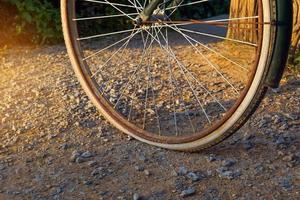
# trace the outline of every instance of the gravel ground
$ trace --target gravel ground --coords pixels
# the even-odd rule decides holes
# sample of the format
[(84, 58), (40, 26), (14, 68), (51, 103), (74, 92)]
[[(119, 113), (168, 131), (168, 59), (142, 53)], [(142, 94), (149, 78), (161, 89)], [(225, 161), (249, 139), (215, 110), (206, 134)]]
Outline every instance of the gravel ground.
[(61, 45), (35, 49), (25, 48), (16, 48), (0, 53), (0, 199), (183, 199), (292, 199), (300, 199), (300, 79), (292, 71), (287, 70), (280, 90), (270, 91), (257, 112), (242, 129), (225, 142), (211, 149), (197, 153), (186, 153), (170, 151), (149, 146), (128, 138), (107, 123), (90, 103), (75, 78), (68, 59), (65, 48)]

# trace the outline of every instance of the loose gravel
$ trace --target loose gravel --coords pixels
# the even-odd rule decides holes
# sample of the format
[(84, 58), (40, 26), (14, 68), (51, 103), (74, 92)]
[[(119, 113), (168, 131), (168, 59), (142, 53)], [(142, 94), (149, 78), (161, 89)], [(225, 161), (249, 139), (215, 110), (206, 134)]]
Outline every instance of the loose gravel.
[(270, 90), (256, 113), (234, 136), (217, 146), (208, 150), (196, 153), (187, 153), (170, 151), (150, 146), (127, 137), (108, 124), (101, 116), (85, 95), (73, 73), (64, 47), (59, 45), (34, 49), (22, 47), (0, 52), (0, 199), (183, 199), (295, 199), (300, 199), (300, 84), (299, 77), (292, 70), (287, 70), (280, 89), (275, 92)]

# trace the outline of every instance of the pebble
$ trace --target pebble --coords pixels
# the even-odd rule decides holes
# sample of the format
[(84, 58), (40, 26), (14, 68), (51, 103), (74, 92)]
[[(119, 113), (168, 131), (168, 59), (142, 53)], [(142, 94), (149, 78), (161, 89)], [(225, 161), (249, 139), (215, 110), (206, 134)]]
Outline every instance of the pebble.
[(136, 165), (135, 168), (137, 171), (144, 171), (144, 167), (142, 166)]
[(290, 126), (286, 123), (282, 124), (279, 128), (281, 130), (287, 130), (289, 127)]
[(276, 139), (275, 144), (278, 145), (284, 145), (285, 144), (285, 140), (283, 136), (280, 136)]
[(268, 125), (268, 121), (265, 119), (263, 119), (259, 121), (258, 126), (260, 128), (264, 128)]
[(133, 200), (142, 200), (142, 196), (140, 194), (136, 193), (134, 193), (133, 198)]
[(279, 180), (279, 186), (280, 186), (285, 190), (287, 190), (292, 189), (293, 185), (292, 186), (291, 179), (287, 177), (285, 178), (281, 178), (283, 179)]
[(85, 159), (81, 157), (77, 157), (75, 161), (77, 163), (82, 163), (86, 161)]
[(103, 172), (103, 168), (101, 167), (97, 167), (99, 168), (94, 169), (91, 174), (93, 176), (95, 176), (102, 173)]
[(184, 166), (180, 166), (178, 171), (178, 175), (182, 175), (180, 176), (185, 175), (189, 172), (188, 171)]
[(265, 168), (264, 167), (262, 164), (256, 164), (254, 167), (254, 169), (256, 173), (257, 174), (258, 174), (264, 171)]
[(98, 125), (97, 124), (95, 121), (89, 120), (85, 120), (87, 121), (84, 121), (81, 125), (86, 128), (92, 128)]
[(48, 140), (53, 139), (57, 137), (57, 134), (51, 134), (47, 136), (47, 138)]
[(171, 172), (171, 176), (178, 176), (178, 173), (173, 169)]
[(274, 115), (272, 118), (274, 124), (278, 124), (282, 122), (284, 120), (281, 116), (277, 115)]
[(189, 172), (187, 175), (187, 177), (193, 181), (194, 182), (201, 180), (204, 178), (204, 175), (199, 175), (193, 172)]
[(194, 195), (196, 193), (196, 189), (194, 187), (190, 187), (186, 189), (181, 192), (180, 196), (184, 198), (190, 196)]
[(75, 162), (78, 157), (80, 157), (81, 154), (82, 153), (76, 150), (74, 152), (73, 150), (70, 160), (73, 162)]
[(144, 170), (144, 172), (146, 176), (150, 176), (151, 174), (149, 170)]
[(217, 169), (217, 173), (218, 172), (220, 177), (224, 177), (231, 180), (232, 179), (234, 179), (234, 173), (233, 172), (229, 170)]
[(235, 171), (235, 172), (231, 170), (230, 170), (226, 167), (221, 167), (216, 170), (218, 172), (219, 176), (219, 177), (226, 178), (230, 180), (234, 179), (240, 176), (242, 174), (238, 171)]
[(210, 154), (210, 155), (206, 157), (207, 161), (209, 162), (213, 162), (217, 160), (217, 158), (215, 154)]
[(91, 167), (98, 165), (97, 164), (97, 162), (95, 161), (90, 161), (86, 164)]
[(93, 156), (91, 152), (87, 151), (85, 153), (84, 151), (81, 155), (82, 158), (91, 158)]
[(248, 151), (249, 150), (253, 148), (254, 146), (254, 144), (250, 141), (244, 141), (243, 144), (243, 148)]
[(68, 148), (68, 144), (66, 143), (62, 144), (61, 144), (59, 148), (63, 150), (66, 150)]
[(300, 158), (300, 149), (296, 151), (294, 155), (299, 158)]
[(294, 155), (292, 154), (291, 154), (284, 156), (282, 159), (283, 161), (290, 162), (293, 160), (294, 160)]
[(231, 167), (236, 164), (236, 160), (232, 159), (227, 159), (222, 161), (222, 166), (225, 167)]
[(207, 176), (212, 176), (213, 172), (211, 170), (207, 170), (206, 174), (207, 172)]
[(4, 170), (6, 167), (2, 164), (0, 164), (0, 171)]
[(93, 181), (89, 180), (86, 180), (82, 183), (85, 183), (83, 184), (88, 186), (93, 184)]
[(142, 155), (138, 155), (140, 156), (138, 157), (140, 161), (142, 161), (146, 162), (148, 159), (144, 156), (146, 155), (140, 154)]

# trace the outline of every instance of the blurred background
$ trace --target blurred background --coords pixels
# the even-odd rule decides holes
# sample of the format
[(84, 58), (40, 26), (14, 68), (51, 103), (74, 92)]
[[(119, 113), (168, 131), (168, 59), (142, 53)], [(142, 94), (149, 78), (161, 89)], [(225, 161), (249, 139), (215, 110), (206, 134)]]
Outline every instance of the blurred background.
[[(7, 48), (16, 45), (46, 45), (59, 43), (63, 42), (60, 18), (60, 0), (0, 0), (0, 26), (2, 27), (0, 31), (0, 48)], [(228, 9), (232, 9), (233, 5), (228, 5), (229, 1), (219, 0), (213, 0), (202, 4), (177, 11), (176, 15), (185, 15), (190, 18), (200, 19), (228, 12)], [(292, 44), (290, 54), (290, 64), (297, 66), (300, 62), (299, 42), (300, 40), (300, 0), (293, 0), (294, 6), (294, 24)], [(107, 14), (111, 14), (116, 11), (105, 5), (97, 5), (94, 7), (86, 6), (84, 2), (80, 4), (81, 15), (84, 16), (88, 13), (99, 14), (103, 15)], [(98, 32), (102, 30), (110, 30), (116, 27), (128, 26), (128, 22), (124, 18), (120, 18), (119, 24), (103, 23), (99, 22), (99, 27), (91, 29), (90, 24), (86, 23), (83, 28), (87, 33)], [(122, 4), (122, 1), (126, 2), (126, 0), (119, 0)], [(206, 17), (202, 14), (205, 13)], [(201, 12), (204, 10), (207, 12)]]

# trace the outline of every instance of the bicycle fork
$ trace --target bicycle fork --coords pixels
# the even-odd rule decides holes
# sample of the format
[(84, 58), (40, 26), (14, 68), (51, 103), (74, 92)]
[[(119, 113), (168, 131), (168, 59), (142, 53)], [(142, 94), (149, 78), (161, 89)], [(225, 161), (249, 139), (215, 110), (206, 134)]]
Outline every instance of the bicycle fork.
[(172, 8), (177, 6), (181, 4), (183, 1), (184, 0), (150, 0), (149, 4), (145, 7), (145, 8), (139, 15), (136, 20), (138, 21), (138, 23), (146, 22), (149, 19), (156, 9), (160, 8), (163, 4), (164, 6), (165, 7)]

